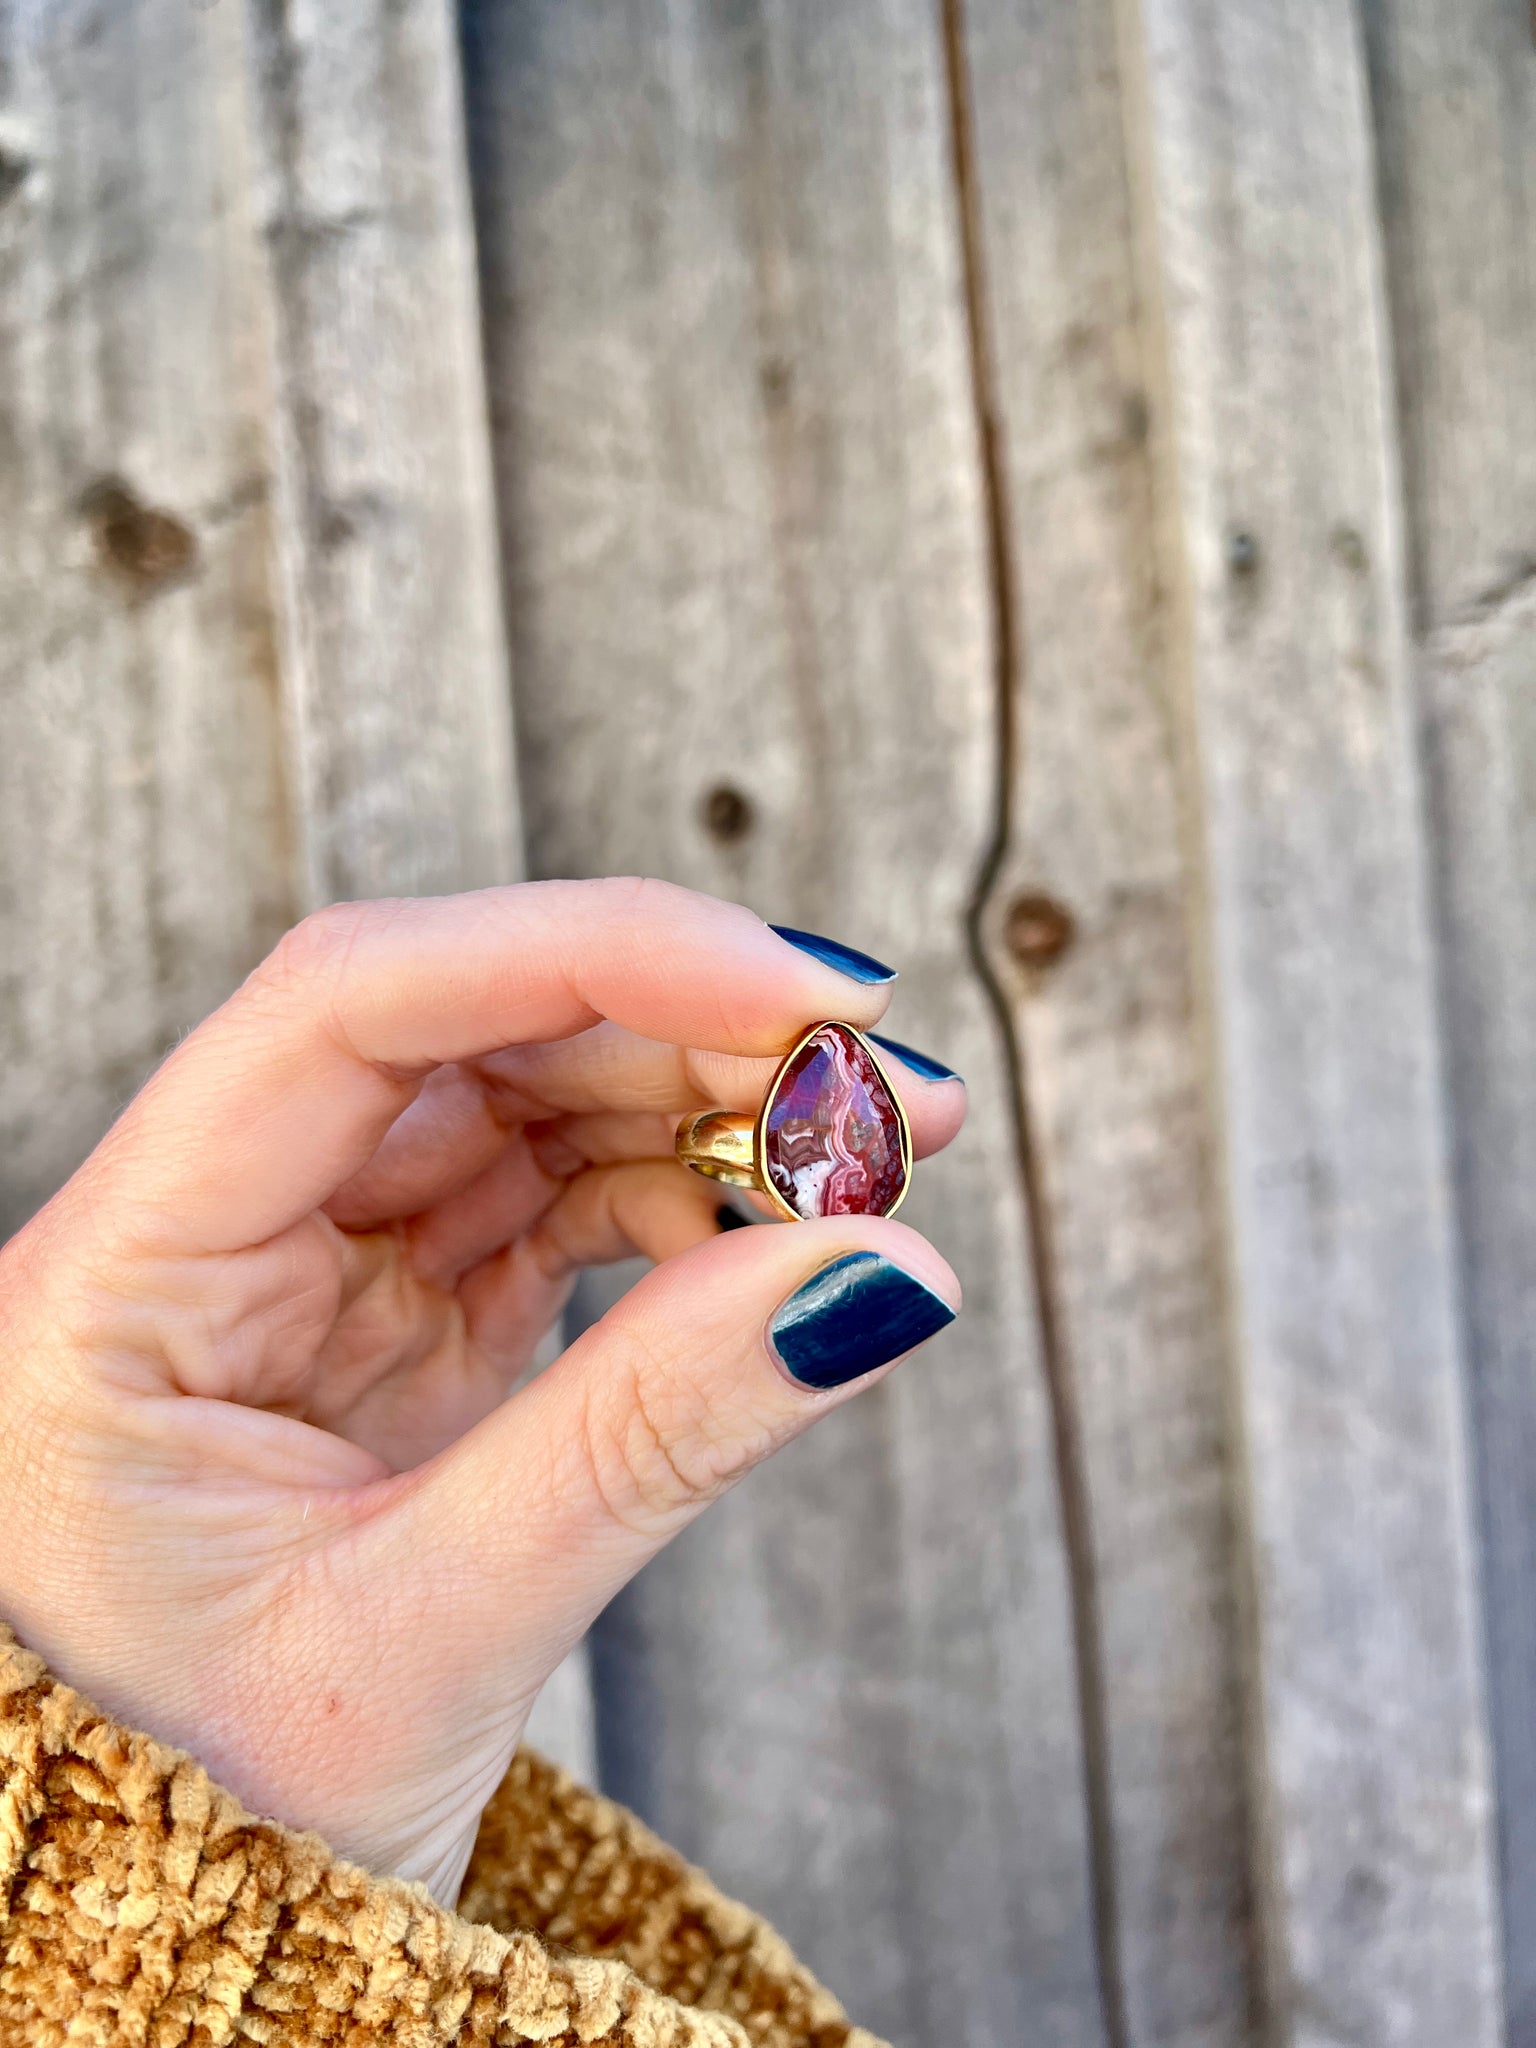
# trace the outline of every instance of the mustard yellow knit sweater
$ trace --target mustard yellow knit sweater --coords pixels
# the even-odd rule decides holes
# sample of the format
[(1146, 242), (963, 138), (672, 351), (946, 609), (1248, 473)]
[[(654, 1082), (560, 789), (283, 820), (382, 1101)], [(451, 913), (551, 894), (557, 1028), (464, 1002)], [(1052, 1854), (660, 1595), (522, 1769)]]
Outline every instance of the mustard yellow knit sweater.
[(225, 2042), (438, 2048), (541, 2043), (566, 2048), (876, 2048), (759, 1917), (723, 1897), (621, 1807), (588, 1792), (532, 1752), (521, 1752), (485, 1814), (457, 1913), (440, 1908), (420, 1886), (372, 1876), (332, 1855), (322, 1840), (252, 1816), (188, 1757), (114, 1723), (62, 1684), (0, 1624), (0, 2048), (220, 2048)]

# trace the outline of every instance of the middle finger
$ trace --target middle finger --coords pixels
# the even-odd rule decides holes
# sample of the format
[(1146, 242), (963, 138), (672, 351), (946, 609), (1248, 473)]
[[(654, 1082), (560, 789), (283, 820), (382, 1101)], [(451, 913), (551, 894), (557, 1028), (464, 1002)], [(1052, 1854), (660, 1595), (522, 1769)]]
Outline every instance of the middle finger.
[[(530, 1123), (548, 1128), (580, 1154), (571, 1167), (590, 1161), (669, 1154), (677, 1119), (687, 1111), (710, 1106), (755, 1112), (780, 1061), (692, 1049), (648, 1039), (607, 1021), (565, 1040), (514, 1047), (439, 1072), (392, 1128), (369, 1164), (328, 1206), (336, 1221), (357, 1229), (421, 1211), (465, 1189), (499, 1153), (509, 1134)], [(930, 1079), (883, 1050), (881, 1058), (909, 1116), (915, 1155), (926, 1156), (948, 1144), (965, 1116), (965, 1089), (957, 1077)], [(554, 1171), (556, 1153), (540, 1142), (541, 1157)]]

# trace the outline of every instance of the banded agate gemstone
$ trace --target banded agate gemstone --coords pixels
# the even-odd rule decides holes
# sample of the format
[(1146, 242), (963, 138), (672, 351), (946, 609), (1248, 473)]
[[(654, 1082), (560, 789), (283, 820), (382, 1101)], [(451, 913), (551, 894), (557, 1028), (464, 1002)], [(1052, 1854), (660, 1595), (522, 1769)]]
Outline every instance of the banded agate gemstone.
[(899, 1113), (878, 1068), (856, 1036), (843, 1025), (823, 1024), (796, 1054), (783, 1073), (766, 1113), (763, 1166), (780, 1196), (801, 1219), (854, 1214), (887, 1215), (901, 1197), (907, 1178)]

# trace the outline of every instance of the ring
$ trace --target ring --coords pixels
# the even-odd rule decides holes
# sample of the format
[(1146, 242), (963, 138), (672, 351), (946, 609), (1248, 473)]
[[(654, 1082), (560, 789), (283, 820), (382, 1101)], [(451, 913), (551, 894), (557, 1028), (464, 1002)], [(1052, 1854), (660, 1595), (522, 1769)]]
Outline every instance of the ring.
[(711, 1107), (685, 1117), (676, 1134), (676, 1155), (684, 1165), (710, 1178), (761, 1192), (787, 1221), (856, 1214), (890, 1216), (901, 1205), (912, 1176), (912, 1144), (909, 1122), (898, 1094), (867, 1038), (848, 1024), (830, 1019), (810, 1028), (783, 1057), (756, 1115)]

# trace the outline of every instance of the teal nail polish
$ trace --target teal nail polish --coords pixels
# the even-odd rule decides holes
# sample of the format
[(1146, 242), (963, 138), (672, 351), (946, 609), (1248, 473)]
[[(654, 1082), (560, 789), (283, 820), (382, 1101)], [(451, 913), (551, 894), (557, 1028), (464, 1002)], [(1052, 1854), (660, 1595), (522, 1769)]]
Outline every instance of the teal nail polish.
[(932, 1081), (961, 1081), (961, 1076), (932, 1057), (877, 1033), (870, 1032), (865, 1034), (871, 1041), (894, 1056), (922, 1078)]
[(873, 1252), (854, 1252), (830, 1262), (785, 1300), (771, 1320), (770, 1335), (774, 1350), (790, 1376), (807, 1387), (828, 1390), (865, 1375), (920, 1344), (956, 1319), (954, 1310), (940, 1296), (891, 1261)]
[(858, 982), (872, 985), (886, 983), (896, 979), (896, 972), (870, 956), (833, 940), (793, 928), (774, 925), (769, 928), (793, 946)]

